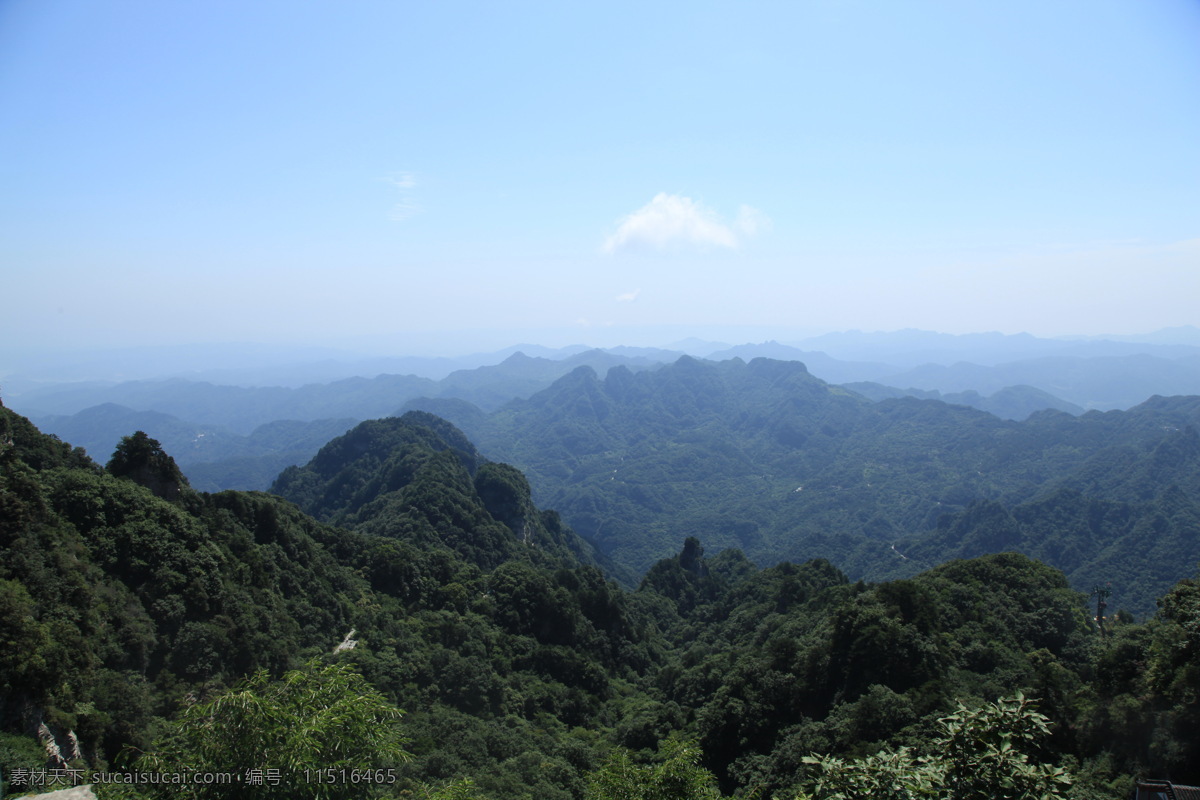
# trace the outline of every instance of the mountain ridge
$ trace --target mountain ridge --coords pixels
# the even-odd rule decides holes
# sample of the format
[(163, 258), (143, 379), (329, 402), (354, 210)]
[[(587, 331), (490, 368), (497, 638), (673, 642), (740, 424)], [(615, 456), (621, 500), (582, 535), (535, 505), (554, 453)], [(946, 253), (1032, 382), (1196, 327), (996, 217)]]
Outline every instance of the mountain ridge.
[[(1153, 502), (1117, 490), (1143, 467), (1173, 431), (1200, 427), (1200, 398), (1153, 398), (1129, 411), (1089, 412), (1077, 418), (1057, 411), (1039, 411), (1023, 422), (1005, 421), (978, 410), (905, 396), (874, 402), (814, 378), (799, 363), (765, 360), (712, 362), (685, 358), (656, 371), (635, 373), (614, 369), (603, 379), (582, 367), (541, 392), (486, 416), (472, 415), (461, 423), (483, 452), (518, 466), (528, 475), (539, 503), (558, 508), (570, 525), (623, 565), (639, 573), (689, 535), (701, 535), (712, 547), (738, 547), (761, 564), (826, 557), (855, 577), (897, 577), (979, 549), (961, 550), (945, 537), (969, 535), (955, 514), (970, 522), (972, 503), (997, 502), (1007, 509), (1030, 507), (1060, 487), (1085, 492), (1099, 502), (1119, 503), (1130, 523), (1107, 529), (1102, 544), (1137, 560), (1138, 519), (1159, 513)], [(1153, 597), (1185, 573), (1159, 550), (1151, 550), (1149, 573), (1117, 569), (1122, 559), (1106, 557), (1109, 571), (1128, 575), (1127, 605), (1145, 614)], [(1101, 576), (1098, 552), (1072, 561), (1036, 547), (1025, 535), (1013, 544), (1070, 572), (1077, 586)], [(1176, 466), (1177, 479), (1200, 497), (1200, 485), (1189, 462)], [(1186, 564), (1197, 538), (1180, 527), (1176, 539)], [(453, 416), (464, 407), (439, 409)], [(1007, 546), (1000, 536), (992, 550)]]

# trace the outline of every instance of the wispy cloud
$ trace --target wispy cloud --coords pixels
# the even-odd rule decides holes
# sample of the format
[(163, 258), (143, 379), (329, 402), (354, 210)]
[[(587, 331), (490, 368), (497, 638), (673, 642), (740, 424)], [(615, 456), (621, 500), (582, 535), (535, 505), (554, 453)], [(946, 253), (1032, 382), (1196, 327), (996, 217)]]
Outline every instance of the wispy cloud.
[(402, 193), (400, 199), (391, 209), (388, 216), (392, 221), (403, 221), (422, 211), (421, 207), (407, 191), (418, 186), (414, 174), (407, 172), (397, 172), (382, 179), (396, 188)]
[(664, 250), (679, 248), (704, 248), (715, 247), (733, 249), (738, 247), (741, 239), (751, 237), (769, 228), (770, 220), (761, 212), (749, 206), (742, 205), (735, 223), (728, 225), (713, 211), (685, 196), (659, 193), (645, 206), (620, 220), (616, 230), (607, 238), (602, 247), (603, 252), (611, 254), (622, 251), (643, 249)]
[(746, 237), (751, 237), (770, 230), (772, 226), (771, 220), (762, 212), (748, 205), (743, 204), (740, 208), (735, 223), (735, 228)]
[(641, 288), (618, 295), (614, 298), (619, 302), (632, 302), (637, 299), (641, 291)]
[(389, 213), (389, 219), (396, 221), (402, 221), (411, 217), (420, 212), (422, 208), (420, 205), (409, 199), (405, 199), (395, 204), (394, 204)]
[(412, 188), (417, 185), (413, 174), (406, 172), (398, 172), (384, 178), (385, 181), (402, 190)]

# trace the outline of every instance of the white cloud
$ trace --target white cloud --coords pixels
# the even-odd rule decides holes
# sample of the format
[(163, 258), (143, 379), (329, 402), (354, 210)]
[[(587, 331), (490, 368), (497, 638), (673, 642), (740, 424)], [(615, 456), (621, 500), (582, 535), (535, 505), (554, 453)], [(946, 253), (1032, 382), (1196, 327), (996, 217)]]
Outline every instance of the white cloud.
[(640, 288), (635, 290), (618, 295), (615, 299), (619, 302), (632, 302), (636, 300), (642, 290)]
[(405, 198), (400, 202), (395, 204), (392, 208), (389, 214), (389, 219), (396, 221), (402, 221), (411, 217), (418, 213), (422, 210), (421, 206), (414, 202), (409, 198)]
[(382, 179), (402, 192), (400, 200), (394, 205), (389, 213), (389, 219), (396, 221), (402, 221), (413, 216), (423, 210), (407, 192), (418, 185), (413, 173), (403, 172), (397, 172)]
[(412, 188), (417, 185), (413, 174), (406, 172), (399, 172), (384, 178), (385, 181), (402, 190)]
[(735, 224), (736, 229), (748, 238), (770, 230), (772, 226), (771, 220), (759, 210), (747, 205), (741, 205)]
[(603, 252), (610, 254), (625, 250), (648, 249), (662, 250), (683, 247), (717, 247), (733, 249), (739, 246), (739, 234), (743, 237), (753, 236), (769, 227), (769, 220), (760, 212), (748, 206), (742, 206), (736, 222), (731, 226), (722, 221), (716, 213), (687, 197), (660, 192), (644, 207), (621, 219), (615, 232), (607, 238), (602, 248)]

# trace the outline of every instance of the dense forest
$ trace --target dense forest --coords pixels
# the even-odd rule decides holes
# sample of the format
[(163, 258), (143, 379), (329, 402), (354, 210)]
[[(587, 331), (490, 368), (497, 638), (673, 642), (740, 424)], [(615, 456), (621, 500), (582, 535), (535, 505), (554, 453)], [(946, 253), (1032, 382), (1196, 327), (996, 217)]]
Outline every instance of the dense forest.
[[(554, 423), (533, 417), (519, 404), (497, 413), (520, 428), (520, 454), (557, 446), (537, 463), (540, 476), (563, 464), (558, 497), (614, 479), (605, 449), (583, 459), (562, 442), (620, 441), (633, 474), (619, 476), (627, 499), (644, 477), (646, 498), (630, 499), (627, 528), (653, 538), (641, 560), (613, 563), (603, 533), (589, 542), (536, 502), (521, 470), (485, 458), (462, 430), (424, 411), (364, 423), (326, 445), (308, 465), (281, 473), (272, 492), (195, 492), (161, 444), (140, 432), (124, 438), (104, 466), (0, 406), (0, 763), (8, 792), (62, 788), (37, 782), (49, 775), (232, 773), (233, 784), (96, 784), (101, 796), (550, 798), (681, 797), (1125, 797), (1138, 775), (1200, 783), (1200, 586), (1195, 571), (1196, 398), (1153, 401), (1136, 416), (1066, 421), (1052, 411), (1038, 424), (1059, 434), (1034, 462), (1019, 445), (1027, 430), (976, 412), (913, 399), (885, 400), (855, 441), (881, 460), (867, 488), (838, 473), (829, 432), (857, 425), (869, 402), (768, 362), (728, 368), (755, 371), (805, 413), (789, 415), (769, 403), (719, 427), (722, 382), (701, 365), (682, 363), (665, 377), (704, 389), (679, 393), (686, 407), (659, 410), (717, 438), (701, 452), (664, 445), (661, 420), (635, 428), (613, 393), (638, 396), (642, 373), (572, 374), (582, 392), (536, 395), (529, 402), (561, 411)], [(895, 505), (881, 524), (929, 517), (927, 497), (906, 495), (912, 485), (987, 457), (989, 483), (912, 540), (912, 560), (937, 561), (888, 581), (850, 581), (817, 535), (802, 535), (789, 557), (762, 568), (735, 505), (702, 514), (695, 475), (715, 464), (754, 477), (740, 451), (722, 446), (740, 427), (758, 430), (764, 448), (790, 446), (794, 463), (861, 499), (882, 485), (866, 516)], [(1008, 549), (1046, 546), (1045, 561), (1074, 556), (1086, 565), (1097, 537), (1114, 566), (1138, 545), (1121, 537), (1137, 534), (1187, 576), (1158, 592), (1153, 614), (1095, 613), (1096, 606), (1056, 567)], [(965, 423), (959, 440), (936, 459), (904, 460), (903, 449), (930, 435), (920, 421), (947, 413)], [(678, 528), (638, 516), (655, 504), (679, 507)], [(818, 502), (806, 506), (814, 529), (847, 510)], [(1070, 466), (1044, 489), (1045, 463)], [(998, 430), (1014, 442), (1011, 450), (995, 450)], [(654, 463), (674, 477), (654, 481)]]
[(633, 582), (656, 561), (677, 551), (683, 538), (696, 535), (711, 549), (738, 548), (760, 565), (825, 557), (857, 581), (909, 577), (952, 558), (1016, 549), (1061, 569), (1080, 591), (1111, 582), (1115, 604), (1144, 619), (1155, 611), (1155, 600), (1200, 563), (1200, 436), (1200, 397), (1155, 397), (1128, 411), (1092, 412), (1076, 417), (1047, 409), (1019, 422), (936, 400), (900, 397), (875, 401), (812, 377), (801, 363), (763, 359), (711, 362), (685, 358), (655, 371), (609, 370), (604, 378), (583, 366), (543, 391), (487, 415), (459, 400), (432, 399), (408, 404), (451, 419), (491, 458), (514, 464), (528, 475), (538, 502), (558, 510), (574, 529), (597, 545)]

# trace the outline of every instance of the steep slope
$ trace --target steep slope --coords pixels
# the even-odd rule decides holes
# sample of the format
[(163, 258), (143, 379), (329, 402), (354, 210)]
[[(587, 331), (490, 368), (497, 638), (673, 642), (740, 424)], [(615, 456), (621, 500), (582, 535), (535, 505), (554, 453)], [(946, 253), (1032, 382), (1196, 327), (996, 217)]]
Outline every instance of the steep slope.
[[(800, 364), (757, 360), (748, 365), (736, 360), (714, 365), (686, 357), (652, 374), (613, 369), (603, 381), (589, 370), (578, 370), (536, 396), (494, 414), (486, 427), (477, 427), (475, 434), (482, 448), (521, 465), (539, 491), (540, 502), (555, 503), (579, 531), (613, 553), (616, 560), (640, 571), (661, 556), (672, 551), (686, 535), (700, 535), (713, 546), (739, 546), (755, 551), (754, 536), (796, 486), (791, 475), (816, 473), (826, 455), (828, 438), (854, 420), (867, 401), (831, 389), (810, 376)], [(799, 455), (798, 462), (788, 467), (775, 462)], [(803, 441), (813, 444), (801, 452), (795, 446)]]
[(762, 360), (713, 363), (684, 358), (655, 372), (635, 373), (616, 368), (602, 381), (592, 371), (579, 369), (547, 390), (493, 414), (484, 425), (472, 419), (473, 435), (485, 452), (517, 464), (529, 475), (539, 501), (557, 507), (574, 527), (620, 561), (639, 571), (674, 549), (688, 535), (700, 536), (713, 547), (737, 546), (759, 561), (820, 557), (843, 560), (861, 546), (885, 555), (886, 543), (903, 532), (922, 530), (945, 511), (944, 503), (970, 502), (979, 486), (952, 497), (947, 488), (974, 475), (995, 434), (1012, 426), (987, 414), (939, 404), (900, 400), (877, 404), (814, 379), (800, 363)]
[[(404, 421), (388, 437), (344, 437), (321, 461), (351, 490), (339, 510), (366, 525), (370, 493), (336, 465), (341, 458), (377, 457), (383, 465), (415, 467), (405, 500), (409, 523), (399, 539), (389, 522), (382, 537), (325, 526), (279, 497), (256, 493), (199, 494), (187, 487), (170, 457), (144, 433), (127, 438), (110, 465), (122, 478), (0, 406), (0, 671), (0, 745), (5, 753), (38, 752), (31, 737), (42, 724), (62, 754), (46, 766), (104, 767), (127, 745), (148, 748), (159, 719), (261, 667), (275, 675), (314, 656), (349, 661), (409, 713), (405, 725), (419, 759), (401, 772), (410, 789), (419, 781), (471, 775), (494, 797), (515, 797), (531, 788), (543, 797), (568, 800), (598, 756), (565, 732), (621, 713), (615, 685), (636, 681), (662, 647), (626, 597), (595, 568), (581, 565), (561, 541), (573, 536), (531, 505), (519, 472), (477, 459), (467, 441), (442, 420)], [(358, 646), (333, 654), (336, 644), (353, 638)], [(532, 776), (528, 764), (554, 767)], [(380, 513), (390, 512), (384, 491)], [(458, 557), (456, 545), (475, 561)]]
[(99, 468), (81, 452), (38, 432), (28, 421), (0, 406), (0, 588), (9, 646), (0, 658), (0, 678), (5, 699), (0, 705), (0, 726), (20, 730), (44, 721), (58, 734), (77, 732), (85, 758), (105, 760), (124, 744), (140, 743), (152, 717), (166, 714), (182, 688), (207, 681), (218, 683), (261, 667), (277, 671), (305, 650), (326, 650), (352, 626), (356, 578), (321, 546), (332, 533), (276, 498), (259, 495), (199, 495), (169, 478), (179, 472), (152, 440), (119, 467), (126, 479)]
[[(1101, 449), (1033, 499), (1010, 506), (993, 501), (978, 501), (962, 512), (941, 518), (933, 532), (896, 546), (918, 564), (938, 563), (948, 558), (967, 558), (1008, 549), (1024, 552), (1064, 571), (1074, 586), (1083, 589), (1106, 584), (1113, 590), (1112, 605), (1145, 615), (1152, 612), (1156, 598), (1200, 560), (1200, 438), (1194, 427), (1166, 430), (1160, 440)], [(1170, 401), (1158, 400), (1152, 405), (1167, 406)]]
[(562, 525), (556, 513), (539, 511), (533, 503), (525, 476), (509, 465), (486, 462), (463, 433), (441, 418), (422, 412), (409, 412), (402, 417), (365, 422), (323, 447), (309, 465), (285, 469), (271, 489), (319, 519), (364, 533), (402, 540), (422, 546), (444, 545), (471, 563), (488, 570), (505, 561), (525, 556), (544, 566), (574, 566), (597, 563), (593, 547)]

